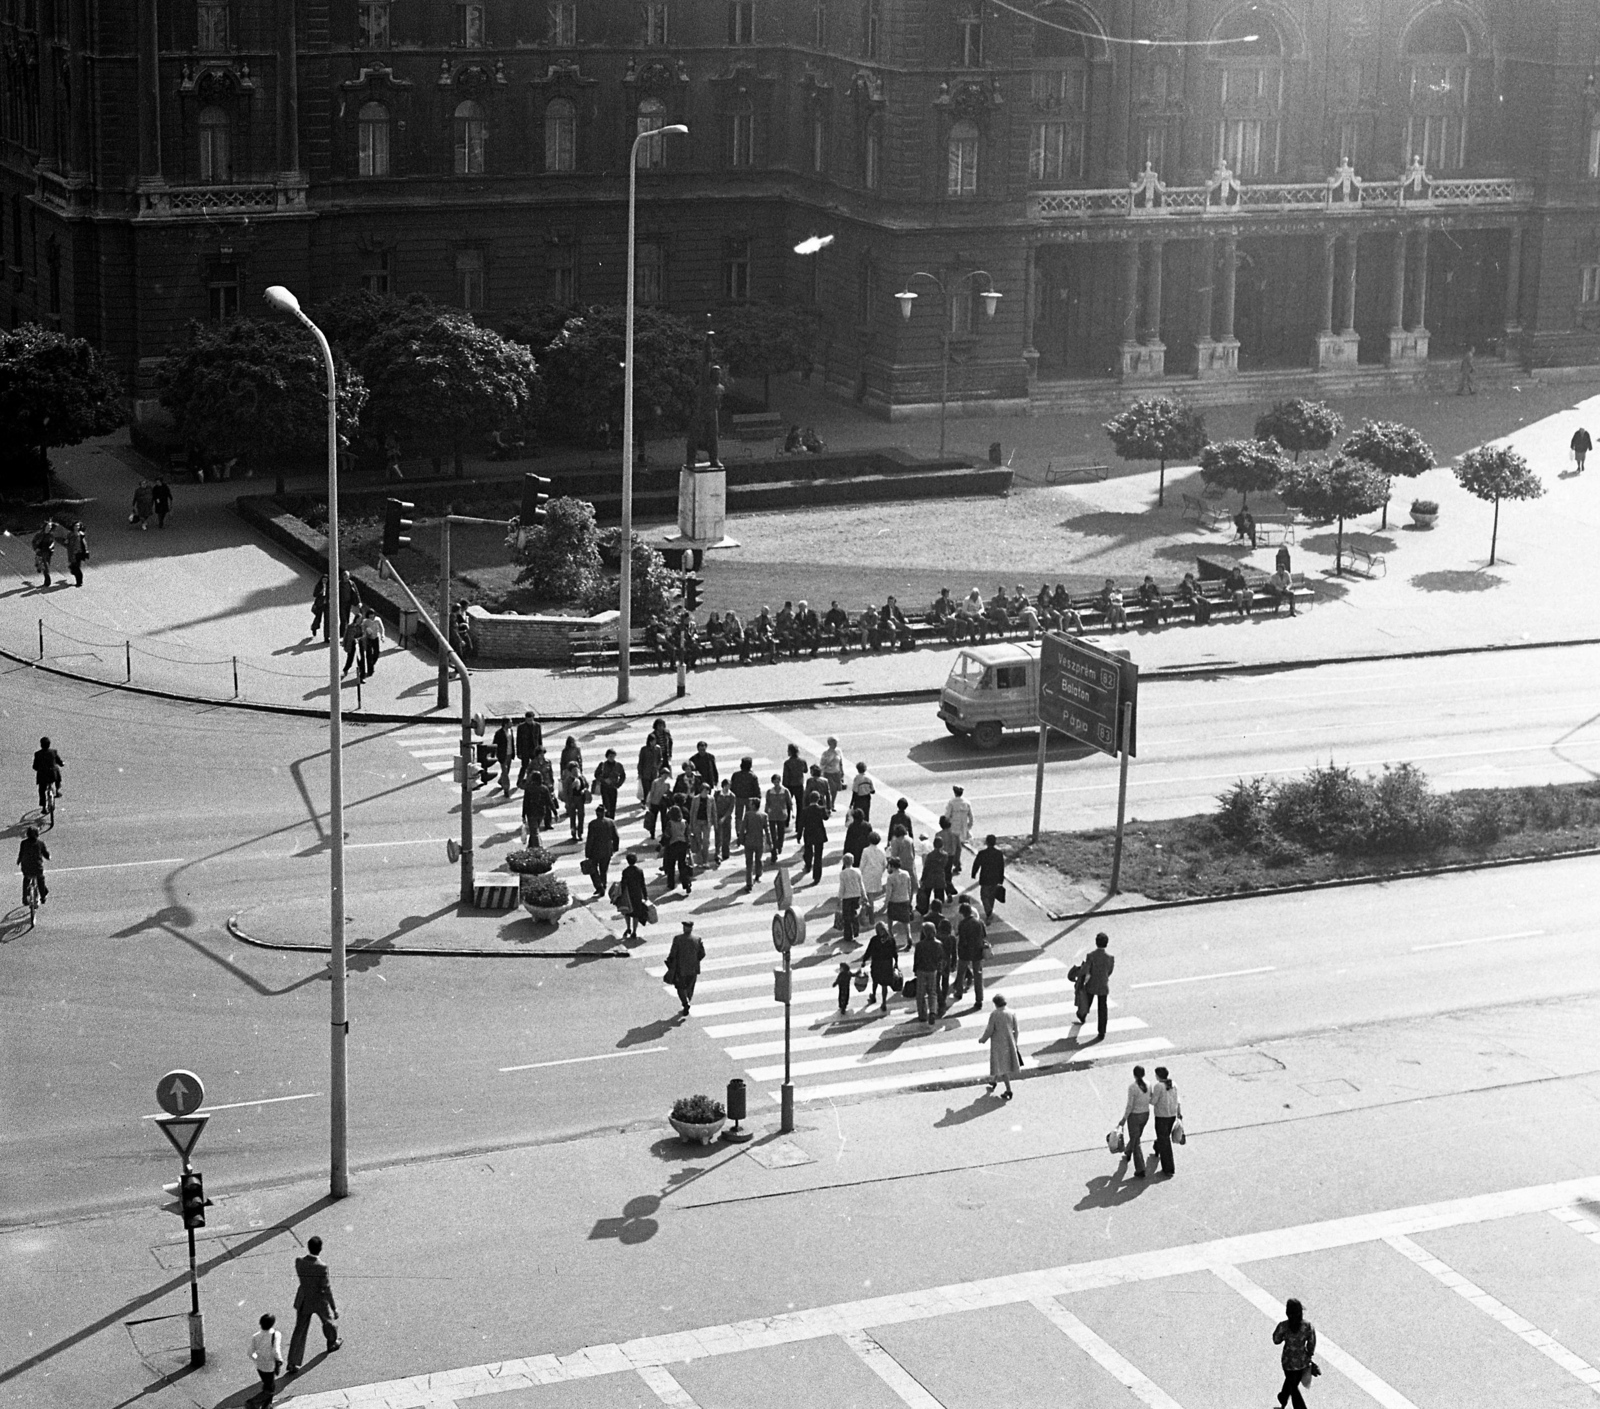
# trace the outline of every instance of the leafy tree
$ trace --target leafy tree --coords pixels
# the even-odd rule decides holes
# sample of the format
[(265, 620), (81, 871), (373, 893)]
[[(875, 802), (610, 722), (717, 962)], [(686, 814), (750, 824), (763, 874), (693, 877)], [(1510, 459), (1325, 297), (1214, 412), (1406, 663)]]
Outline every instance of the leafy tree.
[[(211, 461), (237, 459), (256, 466), (273, 465), (279, 494), (284, 492), (284, 462), (313, 460), (325, 454), (327, 417), (326, 372), (318, 345), (299, 324), (283, 320), (235, 319), (219, 325), (190, 324), (186, 343), (166, 358), (157, 372), (161, 403), (172, 412), (181, 438), (191, 453)], [(366, 401), (366, 388), (360, 376), (340, 360), (335, 363), (340, 444), (348, 444)]]
[[(666, 613), (673, 604), (679, 578), (668, 569), (661, 554), (636, 534), (633, 537), (630, 588), (633, 621), (638, 622)], [(614, 581), (604, 576), (584, 601), (585, 608), (593, 613), (616, 608), (619, 604), (620, 578)], [(609, 529), (602, 537), (602, 543), (613, 552), (620, 548), (620, 529)]]
[[(1343, 443), (1342, 452), (1345, 456), (1364, 460), (1391, 476), (1413, 478), (1433, 468), (1434, 456), (1431, 448), (1414, 429), (1400, 423), (1368, 420)], [(1387, 501), (1382, 526), (1387, 528)]]
[(436, 466), (446, 449), (453, 455), (457, 477), (464, 475), (462, 448), (468, 437), (525, 418), (539, 403), (542, 387), (537, 365), (528, 349), (447, 310), (420, 311), (378, 331), (364, 345), (358, 363), (372, 393), (369, 418), (374, 430), (393, 434), (402, 445), (414, 445), (433, 456)]
[(549, 345), (558, 337), (568, 321), (584, 312), (580, 304), (545, 301), (525, 304), (505, 320), (504, 335), (529, 347), (537, 357), (542, 357)]
[[(552, 430), (565, 437), (606, 445), (620, 430), (623, 418), (624, 307), (598, 304), (569, 319), (541, 357)], [(688, 321), (656, 308), (636, 308), (634, 357), (635, 433), (639, 438), (684, 427), (693, 408), (701, 360), (702, 341)]]
[(1254, 491), (1270, 491), (1290, 467), (1274, 440), (1253, 440), (1233, 440), (1208, 444), (1202, 450), (1199, 458), (1201, 477), (1208, 484), (1216, 484), (1241, 493), (1241, 505), (1247, 504), (1248, 493)]
[(753, 302), (722, 309), (713, 320), (717, 345), (730, 375), (742, 378), (760, 377), (763, 382), (763, 401), (770, 404), (770, 385), (772, 376), (811, 369), (817, 326), (817, 318), (801, 310), (762, 302)]
[[(0, 455), (0, 492), (10, 495), (36, 493), (39, 498), (49, 497), (49, 447), (77, 444), (92, 436), (108, 434), (123, 423), (122, 388), (88, 342), (31, 324), (0, 334), (0, 442), (8, 452)], [(36, 488), (28, 489), (23, 482), (32, 473)]]
[(590, 600), (604, 582), (600, 550), (600, 540), (592, 503), (563, 495), (548, 501), (544, 523), (527, 530), (518, 549), (516, 536), (509, 540), (517, 559), (524, 563), (516, 582), (529, 586), (540, 598), (555, 602), (584, 602)]
[(1278, 493), (1285, 503), (1320, 522), (1337, 522), (1335, 573), (1342, 574), (1342, 545), (1345, 519), (1376, 511), (1388, 499), (1390, 478), (1380, 470), (1365, 461), (1338, 456), (1329, 459), (1321, 456), (1289, 466), (1278, 486)]
[(1164, 504), (1164, 474), (1168, 459), (1184, 459), (1198, 455), (1207, 442), (1202, 417), (1198, 410), (1179, 400), (1165, 397), (1138, 400), (1103, 426), (1119, 456), (1129, 460), (1157, 459), (1160, 465), (1158, 488), (1158, 506)]
[(423, 294), (415, 293), (403, 297), (358, 290), (335, 295), (314, 310), (314, 318), (334, 346), (341, 349), (358, 367), (362, 365), (365, 347), (379, 333), (401, 322), (426, 322), (442, 317), (472, 323), (470, 316), (461, 310), (436, 303)]
[(1320, 451), (1326, 449), (1343, 429), (1342, 417), (1325, 403), (1299, 397), (1275, 403), (1272, 408), (1257, 419), (1253, 432), (1258, 440), (1275, 440), (1284, 450), (1291, 451), (1297, 463), (1303, 450)]
[(1464, 455), (1456, 470), (1457, 481), (1471, 494), (1495, 505), (1489, 565), (1495, 565), (1499, 506), (1502, 499), (1525, 500), (1541, 497), (1545, 488), (1520, 454), (1507, 448), (1480, 447)]

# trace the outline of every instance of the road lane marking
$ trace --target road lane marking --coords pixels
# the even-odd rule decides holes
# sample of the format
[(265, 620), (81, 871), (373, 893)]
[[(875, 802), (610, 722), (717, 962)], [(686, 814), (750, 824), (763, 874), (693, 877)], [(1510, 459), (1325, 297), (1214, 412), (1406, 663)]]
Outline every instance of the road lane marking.
[(636, 1368), (637, 1375), (662, 1403), (672, 1409), (700, 1409), (698, 1403), (682, 1387), (673, 1375), (660, 1365), (647, 1365)]
[(1411, 952), (1420, 952), (1540, 936), (1546, 933), (1543, 929), (1440, 942), (1423, 945), (1412, 946)]
[[(322, 1096), (321, 1091), (274, 1098), (268, 1098), (217, 1105), (211, 1105), (200, 1107), (196, 1114), (212, 1114), (220, 1111), (314, 1099)], [(157, 1120), (165, 1118), (163, 1113), (141, 1116), (141, 1120)]]
[(669, 1051), (665, 1046), (652, 1048), (638, 1048), (608, 1053), (505, 1067), (497, 1069), (501, 1073), (506, 1073), (589, 1062), (614, 1058), (659, 1053)]
[(890, 1390), (909, 1409), (945, 1409), (942, 1404), (876, 1340), (865, 1331), (848, 1330), (841, 1333), (840, 1339)]
[(1190, 976), (1138, 983), (1129, 985), (1129, 989), (1142, 989), (1260, 974), (1276, 971), (1276, 966), (1264, 966), (1203, 975)]
[(1600, 1371), (1544, 1332), (1459, 1274), (1402, 1233), (1383, 1237), (1384, 1242), (1531, 1347), (1537, 1350), (1595, 1393), (1600, 1393)]
[(1101, 1337), (1052, 1297), (1031, 1298), (1032, 1306), (1049, 1320), (1092, 1359), (1150, 1409), (1182, 1409), (1181, 1405), (1145, 1375)]
[(156, 858), (147, 860), (63, 867), (51, 866), (51, 873), (57, 875), (77, 872), (127, 868), (157, 865), (171, 865), (184, 864), (189, 858)]

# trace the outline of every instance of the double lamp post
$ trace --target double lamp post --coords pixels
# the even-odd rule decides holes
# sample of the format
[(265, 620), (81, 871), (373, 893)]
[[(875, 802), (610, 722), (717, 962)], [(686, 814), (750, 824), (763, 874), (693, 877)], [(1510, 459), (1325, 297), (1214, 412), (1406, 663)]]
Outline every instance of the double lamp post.
[(943, 303), (943, 317), (940, 403), (939, 408), (939, 455), (942, 460), (946, 450), (946, 424), (952, 331), (952, 294), (966, 290), (973, 280), (980, 278), (987, 282), (987, 288), (978, 292), (984, 303), (986, 317), (992, 319), (1003, 295), (995, 289), (992, 277), (986, 270), (973, 270), (963, 275), (950, 276), (949, 283), (927, 271), (915, 271), (907, 281), (907, 287), (893, 296), (899, 303), (903, 319), (909, 323), (918, 295), (910, 289), (911, 282), (920, 279), (931, 282), (939, 289)]

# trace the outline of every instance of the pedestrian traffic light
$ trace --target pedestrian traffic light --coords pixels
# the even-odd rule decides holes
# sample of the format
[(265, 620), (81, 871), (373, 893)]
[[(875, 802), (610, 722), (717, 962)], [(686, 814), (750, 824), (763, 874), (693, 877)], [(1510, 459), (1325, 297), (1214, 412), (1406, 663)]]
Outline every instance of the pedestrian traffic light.
[(686, 609), (691, 612), (697, 610), (701, 604), (704, 592), (704, 579), (699, 573), (687, 573), (684, 578), (684, 597)]
[(204, 1194), (202, 1174), (195, 1170), (187, 1170), (180, 1175), (178, 1194), (180, 1209), (186, 1229), (202, 1228), (206, 1225), (205, 1209), (209, 1203)]
[(381, 552), (387, 557), (394, 557), (401, 547), (411, 542), (410, 531), (414, 523), (415, 503), (390, 498), (386, 500), (385, 520)]
[(523, 477), (522, 503), (519, 518), (524, 529), (545, 522), (545, 506), (549, 500), (550, 479), (531, 473), (525, 473)]

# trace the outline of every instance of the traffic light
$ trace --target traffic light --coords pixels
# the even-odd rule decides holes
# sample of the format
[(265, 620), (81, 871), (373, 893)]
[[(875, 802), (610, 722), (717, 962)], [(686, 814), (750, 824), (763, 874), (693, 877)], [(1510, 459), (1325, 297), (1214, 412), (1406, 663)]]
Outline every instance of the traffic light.
[(178, 1194), (181, 1215), (186, 1229), (202, 1228), (206, 1225), (205, 1209), (209, 1202), (204, 1195), (202, 1174), (195, 1170), (187, 1170), (180, 1175)]
[(684, 598), (686, 610), (692, 612), (699, 609), (703, 598), (704, 590), (704, 579), (700, 574), (691, 572), (684, 576)]
[(401, 547), (411, 542), (410, 531), (414, 523), (415, 503), (390, 498), (386, 500), (385, 519), (381, 552), (387, 557), (394, 557)]
[(545, 519), (545, 506), (549, 500), (550, 479), (531, 473), (524, 473), (522, 499), (519, 519), (522, 527), (527, 528), (543, 523)]

